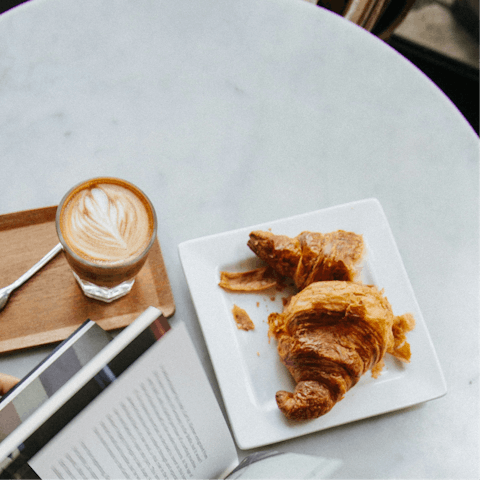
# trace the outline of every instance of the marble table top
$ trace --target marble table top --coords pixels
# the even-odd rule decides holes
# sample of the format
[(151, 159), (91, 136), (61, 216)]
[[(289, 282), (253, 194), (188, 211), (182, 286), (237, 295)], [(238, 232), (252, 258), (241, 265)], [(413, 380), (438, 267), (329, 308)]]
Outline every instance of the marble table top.
[[(185, 321), (221, 404), (222, 400), (178, 256), (178, 245), (183, 241), (366, 198), (376, 197), (385, 211), (446, 378), (448, 395), (424, 404), (273, 445), (274, 449), (340, 458), (345, 462), (337, 478), (478, 478), (479, 417), (478, 284), (478, 137), (451, 102), (418, 70), (381, 41), (338, 16), (300, 0), (179, 0), (173, 1), (35, 0), (0, 15), (0, 214), (57, 204), (68, 187), (86, 178), (103, 175), (120, 176), (138, 185), (149, 195), (157, 210), (160, 240), (177, 307), (173, 322)], [(0, 372), (22, 376), (45, 354), (46, 348), (0, 357)], [(240, 458), (251, 452), (239, 451)]]

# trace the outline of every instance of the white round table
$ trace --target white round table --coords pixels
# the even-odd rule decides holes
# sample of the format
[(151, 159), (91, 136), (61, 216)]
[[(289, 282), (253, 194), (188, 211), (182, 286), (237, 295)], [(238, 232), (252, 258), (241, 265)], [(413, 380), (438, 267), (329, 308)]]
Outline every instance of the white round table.
[[(449, 386), (447, 396), (424, 404), (272, 445), (273, 449), (341, 458), (344, 463), (337, 478), (478, 478), (479, 415), (478, 290), (478, 137), (454, 106), (425, 76), (381, 41), (342, 18), (300, 0), (178, 0), (174, 1), (34, 0), (0, 16), (0, 214), (57, 204), (67, 188), (83, 179), (103, 175), (119, 176), (139, 185), (150, 197), (158, 212), (160, 241), (177, 308), (172, 321), (185, 321), (220, 402), (220, 394), (178, 256), (178, 245), (183, 241), (375, 196), (385, 211)], [(48, 349), (42, 349), (0, 356), (0, 371), (19, 376), (26, 374)], [(239, 451), (240, 459), (250, 452)]]

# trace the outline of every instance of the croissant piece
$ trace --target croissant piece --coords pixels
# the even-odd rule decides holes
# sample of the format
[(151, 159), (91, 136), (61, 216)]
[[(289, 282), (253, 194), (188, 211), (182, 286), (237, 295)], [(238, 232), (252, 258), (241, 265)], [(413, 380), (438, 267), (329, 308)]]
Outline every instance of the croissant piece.
[(292, 278), (299, 291), (314, 282), (330, 280), (338, 280), (351, 281), (355, 279), (359, 272), (359, 266), (365, 250), (362, 236), (354, 233), (340, 230), (325, 234), (305, 231), (293, 238), (283, 235), (276, 235), (270, 232), (262, 231), (254, 231), (250, 233), (248, 245), (253, 252), (281, 275)]
[(271, 267), (262, 267), (256, 269), (244, 272), (233, 272), (221, 271), (219, 286), (226, 290), (237, 292), (251, 292), (262, 291), (278, 285), (278, 281), (277, 276)]
[(374, 377), (380, 374), (385, 354), (390, 353), (406, 363), (410, 360), (410, 348), (404, 334), (414, 328), (414, 319), (409, 313), (395, 318), (387, 298), (376, 287), (344, 281), (314, 282), (291, 298), (282, 313), (272, 313), (269, 317), (269, 334), (278, 340), (278, 352), (281, 360), (297, 383), (294, 392), (279, 391), (276, 395), (277, 405), (287, 418), (295, 420), (316, 418), (330, 411), (370, 368)]

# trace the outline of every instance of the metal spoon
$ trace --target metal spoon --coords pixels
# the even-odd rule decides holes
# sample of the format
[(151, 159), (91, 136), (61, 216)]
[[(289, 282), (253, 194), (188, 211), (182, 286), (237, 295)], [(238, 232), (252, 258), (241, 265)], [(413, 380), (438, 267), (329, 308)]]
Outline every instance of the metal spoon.
[(9, 286), (0, 289), (0, 311), (4, 308), (7, 303), (9, 299), (10, 294), (16, 289), (22, 285), (29, 279), (39, 270), (59, 253), (62, 249), (62, 245), (59, 243), (37, 263), (25, 273)]

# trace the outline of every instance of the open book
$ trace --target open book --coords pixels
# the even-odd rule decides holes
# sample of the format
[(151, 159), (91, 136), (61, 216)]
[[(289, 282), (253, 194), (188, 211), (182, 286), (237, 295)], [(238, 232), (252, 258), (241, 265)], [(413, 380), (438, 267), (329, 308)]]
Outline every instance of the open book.
[[(267, 478), (280, 467), (275, 476), (289, 477), (285, 468), (295, 465), (295, 459), (272, 452), (247, 457), (239, 466), (237, 451), (226, 422), (183, 323), (171, 327), (158, 309), (150, 307), (115, 338), (108, 337), (92, 322), (86, 322), (15, 388), (0, 401), (0, 433), (3, 437), (0, 447), (0, 478), (194, 478), (240, 478), (247, 471), (251, 474), (255, 465), (262, 465)], [(325, 478), (339, 463), (320, 458), (292, 455), (301, 458), (300, 464), (308, 478)], [(48, 386), (45, 380), (53, 372), (60, 372), (66, 369), (69, 375), (59, 374), (55, 387)], [(7, 414), (2, 417), (2, 411), (15, 412), (16, 424), (8, 426)], [(297, 467), (293, 473), (299, 479), (303, 474)], [(42, 388), (49, 391), (48, 395), (38, 395)], [(27, 412), (23, 405), (30, 405)]]

